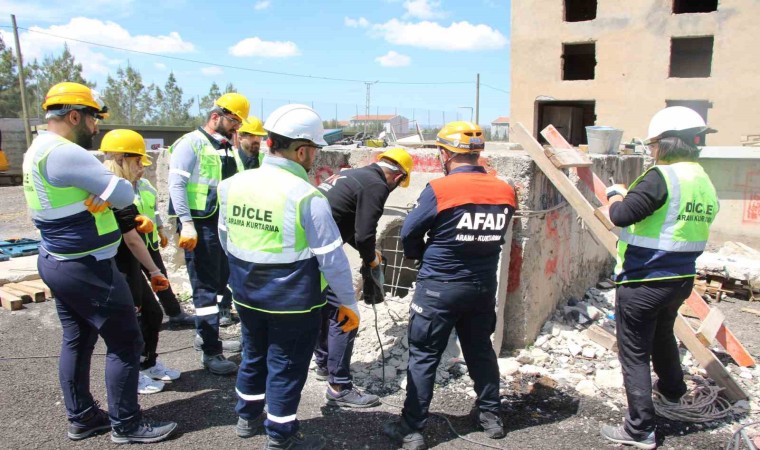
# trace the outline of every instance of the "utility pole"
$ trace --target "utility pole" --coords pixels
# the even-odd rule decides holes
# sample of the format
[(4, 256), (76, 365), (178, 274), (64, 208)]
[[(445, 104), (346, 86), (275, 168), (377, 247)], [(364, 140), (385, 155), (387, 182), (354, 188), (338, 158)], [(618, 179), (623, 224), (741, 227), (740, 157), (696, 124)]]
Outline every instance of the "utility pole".
[(265, 120), (264, 115), (264, 100), (262, 96), (260, 104), (260, 120), (262, 120), (262, 122)]
[(31, 132), (28, 115), (26, 98), (24, 74), (23, 73), (23, 63), (20, 46), (18, 31), (15, 15), (12, 14), (11, 17), (14, 35), (16, 54), (18, 66), (18, 76), (20, 87), (20, 91), (22, 110), (22, 114), (24, 123), (25, 135), (27, 147), (31, 146)]
[(476, 86), (475, 107), (475, 124), (479, 124), (479, 103), (480, 81), (480, 74), (478, 73), (476, 77)]
[(378, 83), (379, 80), (372, 82), (365, 82), (366, 88), (366, 96), (365, 109), (364, 132), (365, 136), (367, 132), (368, 118), (370, 114), (370, 103), (371, 95), (370, 93), (371, 89), (371, 85)]

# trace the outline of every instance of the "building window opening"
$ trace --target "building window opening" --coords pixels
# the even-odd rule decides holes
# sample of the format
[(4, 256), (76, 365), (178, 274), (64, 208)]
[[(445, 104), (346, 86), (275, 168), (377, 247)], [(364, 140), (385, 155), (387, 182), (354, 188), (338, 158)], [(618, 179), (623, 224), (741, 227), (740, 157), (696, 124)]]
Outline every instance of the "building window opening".
[(597, 0), (565, 0), (565, 22), (577, 22), (595, 20), (597, 13)]
[(671, 45), (670, 71), (669, 76), (672, 78), (705, 78), (710, 77), (713, 51), (713, 45), (714, 39), (712, 35), (707, 37), (681, 38), (672, 38)]
[(596, 62), (595, 51), (595, 43), (572, 44), (563, 44), (563, 61), (562, 80), (587, 80), (594, 79)]
[(402, 298), (406, 296), (416, 280), (418, 270), (415, 266), (415, 262), (404, 258), (403, 249), (400, 236), (403, 220), (397, 224), (388, 226), (385, 233), (380, 237), (380, 247), (383, 255), (387, 260), (387, 264), (385, 267), (385, 283), (384, 287), (386, 295), (395, 296)]
[(673, 0), (673, 14), (698, 13), (707, 13), (717, 11), (718, 5), (718, 0)]

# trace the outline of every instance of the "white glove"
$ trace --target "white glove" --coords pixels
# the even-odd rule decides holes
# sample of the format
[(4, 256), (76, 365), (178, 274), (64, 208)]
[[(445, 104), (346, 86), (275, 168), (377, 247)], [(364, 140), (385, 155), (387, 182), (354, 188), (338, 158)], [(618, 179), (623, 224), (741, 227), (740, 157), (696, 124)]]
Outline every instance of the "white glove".
[(189, 221), (185, 222), (182, 222), (182, 227), (180, 235), (179, 243), (179, 247), (192, 252), (197, 245), (198, 237), (193, 221)]
[(612, 197), (612, 196), (619, 195), (624, 197), (626, 196), (628, 191), (627, 190), (625, 186), (621, 184), (614, 184), (606, 189), (606, 195), (608, 199)]

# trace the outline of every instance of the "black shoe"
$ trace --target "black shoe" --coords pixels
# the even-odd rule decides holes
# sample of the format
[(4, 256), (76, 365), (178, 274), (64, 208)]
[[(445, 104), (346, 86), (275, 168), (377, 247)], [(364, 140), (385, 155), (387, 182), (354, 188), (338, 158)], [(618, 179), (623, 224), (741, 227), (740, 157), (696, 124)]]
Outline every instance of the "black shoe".
[(266, 450), (320, 450), (324, 449), (326, 444), (324, 438), (318, 435), (314, 435), (304, 436), (302, 433), (298, 432), (287, 439), (282, 441), (274, 439), (268, 436)]
[(235, 429), (236, 435), (241, 438), (249, 438), (255, 435), (260, 431), (263, 426), (264, 421), (266, 417), (266, 412), (262, 412), (259, 416), (253, 419), (249, 420), (239, 417)]
[(111, 429), (111, 424), (108, 414), (96, 405), (93, 406), (93, 411), (87, 418), (82, 420), (83, 425), (69, 424), (67, 435), (70, 440), (80, 440)]
[[(222, 346), (222, 351), (229, 353), (241, 353), (241, 344), (240, 339), (237, 340), (221, 340)], [(203, 340), (200, 335), (196, 334), (193, 343), (194, 349), (197, 351), (202, 351)]]
[(377, 395), (363, 393), (356, 388), (343, 389), (339, 392), (335, 392), (332, 388), (328, 386), (325, 395), (327, 405), (334, 406), (357, 408), (364, 408), (373, 407), (379, 405), (380, 401)]
[(325, 381), (327, 380), (329, 376), (329, 372), (326, 368), (316, 367), (314, 370), (315, 375), (315, 379), (319, 381)]
[(174, 316), (169, 316), (169, 324), (173, 326), (195, 326), (195, 317), (183, 311)]
[(383, 433), (391, 439), (395, 444), (400, 445), (402, 449), (409, 450), (423, 450), (427, 449), (423, 435), (418, 431), (411, 429), (403, 418), (398, 417), (383, 424)]
[(613, 442), (628, 445), (633, 445), (634, 447), (647, 450), (656, 448), (655, 432), (653, 431), (643, 439), (637, 439), (632, 436), (625, 430), (623, 426), (617, 426), (603, 425), (600, 431), (603, 437)]
[(483, 411), (478, 412), (476, 424), (477, 428), (482, 429), (486, 435), (488, 437), (492, 439), (500, 439), (506, 436), (501, 418), (497, 415), (491, 412)]
[(118, 444), (137, 443), (153, 443), (162, 441), (168, 438), (177, 427), (177, 423), (173, 422), (155, 422), (143, 419), (133, 430), (126, 432), (120, 432), (112, 431), (111, 436), (111, 441)]

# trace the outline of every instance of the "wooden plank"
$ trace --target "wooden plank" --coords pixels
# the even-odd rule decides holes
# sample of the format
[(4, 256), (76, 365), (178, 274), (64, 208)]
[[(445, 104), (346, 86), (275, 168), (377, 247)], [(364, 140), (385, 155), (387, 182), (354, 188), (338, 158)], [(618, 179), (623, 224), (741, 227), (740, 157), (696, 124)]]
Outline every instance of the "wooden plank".
[(741, 311), (753, 314), (760, 316), (760, 310), (755, 309), (751, 308), (741, 308)]
[(618, 351), (616, 336), (603, 328), (595, 324), (593, 324), (582, 333), (584, 335), (590, 340), (606, 348), (611, 351), (616, 352)]
[(34, 301), (33, 296), (25, 292), (14, 289), (5, 285), (1, 287), (4, 291), (10, 294), (21, 298), (24, 304), (31, 303)]
[(22, 284), (38, 288), (38, 289), (42, 289), (45, 294), (46, 298), (53, 298), (52, 292), (50, 288), (40, 279), (34, 280), (29, 280), (21, 282)]
[(513, 230), (513, 221), (509, 221), (505, 235), (505, 243), (502, 248), (501, 255), (501, 262), (499, 268), (499, 290), (497, 293), (497, 314), (496, 312), (497, 321), (494, 335), (493, 348), (497, 356), (500, 356), (504, 338), (504, 327), (506, 304), (508, 292), (509, 272), (509, 266), (511, 259), (511, 253)]
[(608, 230), (612, 230), (616, 227), (611, 221), (609, 217), (609, 205), (605, 205), (596, 209), (594, 212), (594, 214), (598, 220), (600, 220), (607, 229)]
[(696, 332), (697, 337), (705, 346), (709, 346), (713, 345), (717, 333), (719, 329), (723, 324), (725, 317), (723, 313), (717, 308), (711, 308), (711, 310)]
[(553, 125), (548, 125), (545, 129), (541, 131), (541, 135), (549, 142), (552, 148), (551, 150), (545, 150), (546, 155), (555, 166), (560, 169), (572, 167), (590, 167), (592, 163), (588, 156), (578, 151), (565, 141), (563, 137)]
[(9, 283), (4, 286), (30, 294), (35, 302), (45, 302), (45, 294), (43, 290), (33, 287), (24, 285), (20, 283)]
[(0, 289), (0, 303), (3, 309), (11, 311), (20, 310), (23, 306), (23, 300), (15, 295), (9, 293), (1, 288)]

